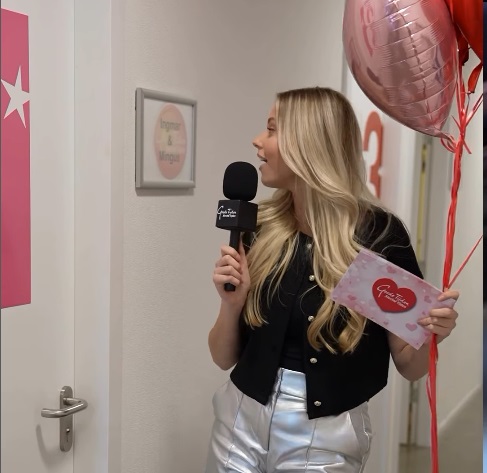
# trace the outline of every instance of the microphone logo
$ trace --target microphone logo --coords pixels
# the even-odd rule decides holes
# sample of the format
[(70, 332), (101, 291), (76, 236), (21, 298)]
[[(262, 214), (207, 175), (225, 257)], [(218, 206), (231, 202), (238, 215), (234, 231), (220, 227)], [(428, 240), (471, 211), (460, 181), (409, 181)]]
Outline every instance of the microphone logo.
[(224, 209), (224, 206), (220, 206), (217, 211), (218, 219), (219, 221), (223, 218), (237, 218), (237, 212), (234, 210), (230, 208)]

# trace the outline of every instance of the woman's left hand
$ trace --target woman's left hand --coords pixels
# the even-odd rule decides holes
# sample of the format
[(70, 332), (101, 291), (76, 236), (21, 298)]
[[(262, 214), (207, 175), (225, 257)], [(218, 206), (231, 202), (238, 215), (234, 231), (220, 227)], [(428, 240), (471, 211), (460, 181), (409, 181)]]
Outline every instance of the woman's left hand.
[[(433, 334), (437, 334), (437, 344), (447, 337), (448, 337), (456, 325), (456, 320), (459, 314), (453, 308), (445, 307), (431, 310), (428, 317), (418, 320), (418, 324), (422, 326)], [(438, 301), (443, 301), (447, 299), (451, 299), (458, 300), (460, 292), (452, 290), (447, 290), (439, 296)]]

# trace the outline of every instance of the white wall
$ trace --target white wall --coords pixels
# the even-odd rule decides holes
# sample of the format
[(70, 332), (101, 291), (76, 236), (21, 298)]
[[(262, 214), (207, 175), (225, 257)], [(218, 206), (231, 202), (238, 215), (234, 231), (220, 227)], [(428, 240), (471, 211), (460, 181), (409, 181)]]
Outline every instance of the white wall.
[[(322, 84), (340, 89), (342, 70), (341, 21), (344, 1), (325, 2), (318, 0), (299, 2), (288, 0), (253, 1), (201, 0), (126, 0), (125, 23), (125, 148), (124, 233), (124, 316), (122, 473), (183, 472), (203, 471), (212, 418), (211, 398), (214, 391), (228, 376), (212, 364), (207, 345), (207, 335), (216, 317), (219, 301), (211, 280), (212, 270), (221, 244), (228, 240), (228, 233), (214, 228), (216, 203), (222, 196), (222, 178), (225, 167), (234, 160), (257, 161), (250, 139), (265, 126), (268, 111), (278, 90)], [(137, 86), (192, 98), (198, 101), (196, 188), (192, 191), (135, 192), (134, 183), (134, 94)]]
[(122, 335), (123, 293), (123, 193), (124, 115), (123, 17), (124, 13), (123, 1), (75, 0), (75, 147), (76, 151), (75, 194), (75, 247), (76, 251), (75, 276), (75, 381), (74, 392), (88, 400), (89, 407), (82, 416), (75, 416), (75, 440), (74, 471), (96, 473), (121, 473)]

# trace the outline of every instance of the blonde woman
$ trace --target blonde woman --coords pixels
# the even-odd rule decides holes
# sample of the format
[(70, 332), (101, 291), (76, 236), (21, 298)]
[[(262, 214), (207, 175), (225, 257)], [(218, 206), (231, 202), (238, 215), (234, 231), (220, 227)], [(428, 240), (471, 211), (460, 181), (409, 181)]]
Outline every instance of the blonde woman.
[[(214, 362), (225, 371), (235, 366), (228, 382), (216, 392), (213, 401), (215, 415), (206, 473), (291, 473), (304, 472), (361, 473), (370, 452), (371, 431), (366, 402), (386, 385), (390, 354), (400, 374), (411, 381), (426, 375), (428, 368), (428, 344), (417, 350), (359, 314), (336, 305), (329, 295), (360, 249), (369, 248), (416, 275), (422, 277), (406, 230), (400, 220), (382, 207), (369, 191), (365, 182), (360, 130), (352, 107), (342, 94), (327, 88), (308, 88), (279, 93), (269, 115), (266, 130), (254, 139), (263, 184), (276, 190), (273, 197), (259, 204), (258, 229), (238, 251), (224, 245), (214, 270), (213, 280), (221, 299), (220, 313), (209, 335), (209, 347)], [(452, 308), (434, 310), (419, 322), (442, 341), (454, 329), (457, 313)], [(458, 291), (448, 291), (441, 297), (458, 299)], [(236, 292), (225, 292), (224, 283), (236, 285)]]

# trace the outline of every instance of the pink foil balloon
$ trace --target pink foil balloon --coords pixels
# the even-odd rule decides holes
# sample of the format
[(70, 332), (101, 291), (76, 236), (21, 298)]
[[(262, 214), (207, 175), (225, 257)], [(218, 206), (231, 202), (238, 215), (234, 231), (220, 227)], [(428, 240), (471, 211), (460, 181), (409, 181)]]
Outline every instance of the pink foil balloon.
[(456, 88), (458, 52), (454, 27), (444, 0), (346, 0), (343, 27), (343, 41), (347, 62), (355, 79), (362, 90), (375, 105), (385, 113), (408, 127), (429, 135), (446, 137), (442, 129), (448, 117)]

